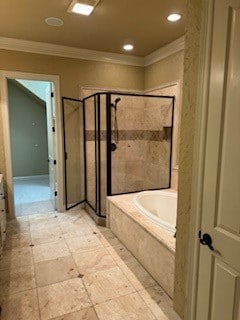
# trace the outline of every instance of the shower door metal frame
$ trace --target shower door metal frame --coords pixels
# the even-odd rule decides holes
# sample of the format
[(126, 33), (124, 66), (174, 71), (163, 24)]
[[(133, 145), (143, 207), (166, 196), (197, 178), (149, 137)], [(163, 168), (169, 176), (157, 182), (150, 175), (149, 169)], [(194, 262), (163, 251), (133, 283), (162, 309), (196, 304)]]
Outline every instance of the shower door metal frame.
[[(67, 179), (68, 175), (67, 174), (67, 160), (66, 141), (66, 125), (65, 120), (64, 105), (64, 101), (67, 100), (82, 103), (83, 111), (83, 132), (84, 142), (85, 140), (85, 124), (84, 109), (84, 105), (83, 100), (71, 98), (63, 96), (62, 97), (62, 114), (63, 134), (63, 146), (64, 166), (64, 178), (65, 198), (65, 206), (66, 210), (69, 210), (85, 202), (86, 200), (86, 193), (84, 190), (84, 199), (72, 205), (68, 206), (68, 196)], [(84, 145), (84, 187), (86, 183), (86, 176), (85, 171), (86, 159), (85, 146), (85, 142)]]
[[(102, 192), (101, 183), (101, 179), (102, 175), (101, 170), (101, 120), (100, 116), (101, 114), (100, 95), (106, 95), (106, 93), (95, 93), (83, 99), (84, 121), (85, 125), (84, 130), (84, 137), (85, 159), (85, 201), (88, 206), (94, 211), (96, 215), (100, 217), (105, 218), (106, 216), (102, 214), (101, 209), (101, 196)], [(87, 175), (87, 154), (86, 149), (87, 149), (86, 145), (87, 141), (86, 136), (86, 100), (91, 99), (89, 98), (94, 98), (94, 140), (95, 146), (94, 150), (95, 150), (94, 154), (95, 164), (95, 206), (88, 200), (87, 193), (88, 186)]]

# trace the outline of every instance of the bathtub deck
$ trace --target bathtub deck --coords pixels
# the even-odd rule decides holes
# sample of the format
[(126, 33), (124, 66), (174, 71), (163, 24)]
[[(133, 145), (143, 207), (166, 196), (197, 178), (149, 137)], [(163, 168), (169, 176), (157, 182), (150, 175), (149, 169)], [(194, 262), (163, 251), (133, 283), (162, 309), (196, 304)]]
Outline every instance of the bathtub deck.
[[(133, 203), (133, 199), (137, 193), (128, 194), (113, 196), (108, 197), (109, 202), (110, 201), (117, 207), (126, 214), (138, 224), (145, 229), (147, 233), (151, 234), (154, 237), (165, 246), (166, 246), (168, 250), (175, 254), (175, 244), (176, 240), (173, 233), (167, 230), (162, 227), (155, 224), (146, 217), (136, 209)], [(169, 189), (169, 192), (176, 192), (173, 190)]]

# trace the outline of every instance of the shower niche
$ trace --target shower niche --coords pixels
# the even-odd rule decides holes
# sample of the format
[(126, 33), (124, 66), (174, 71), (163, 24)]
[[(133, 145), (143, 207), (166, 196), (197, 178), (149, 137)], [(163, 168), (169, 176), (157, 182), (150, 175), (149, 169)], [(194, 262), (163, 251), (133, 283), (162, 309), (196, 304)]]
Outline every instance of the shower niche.
[(172, 145), (174, 113), (174, 96), (162, 96), (115, 92), (99, 92), (80, 100), (62, 97), (65, 165), (65, 201), (67, 210), (81, 203), (85, 203), (87, 207), (99, 217), (105, 218), (106, 214), (106, 196), (138, 192), (146, 190), (166, 189), (171, 187)]

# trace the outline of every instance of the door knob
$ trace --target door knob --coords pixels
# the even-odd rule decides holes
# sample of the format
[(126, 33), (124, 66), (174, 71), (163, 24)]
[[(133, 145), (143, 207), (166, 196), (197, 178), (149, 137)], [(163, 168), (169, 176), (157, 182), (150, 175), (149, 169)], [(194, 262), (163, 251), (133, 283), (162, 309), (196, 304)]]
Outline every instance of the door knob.
[(214, 248), (212, 244), (212, 239), (210, 235), (206, 233), (201, 236), (203, 237), (200, 237), (200, 243), (203, 245), (207, 245), (211, 251), (214, 251)]

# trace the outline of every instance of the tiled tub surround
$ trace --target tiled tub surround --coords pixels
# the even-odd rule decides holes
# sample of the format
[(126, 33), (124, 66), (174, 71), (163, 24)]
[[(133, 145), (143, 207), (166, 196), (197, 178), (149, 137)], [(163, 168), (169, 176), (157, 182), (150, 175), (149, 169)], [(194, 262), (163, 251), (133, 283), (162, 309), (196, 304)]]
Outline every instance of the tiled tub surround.
[(128, 319), (139, 320), (175, 320), (179, 319), (172, 308), (172, 301), (162, 289), (115, 236), (109, 229), (97, 226), (84, 210), (76, 208), (66, 213), (39, 214), (21, 217), (8, 223), (6, 244), (3, 255), (0, 261), (0, 304), (2, 308), (1, 320), (81, 320), (124, 320)]
[(152, 89), (147, 91), (146, 93), (149, 94), (168, 96), (175, 96), (174, 116), (173, 135), (173, 139), (172, 144), (173, 142), (172, 163), (171, 188), (177, 191), (178, 189), (178, 178), (179, 146), (179, 129), (180, 125), (181, 105), (182, 105), (181, 88), (182, 85), (180, 80), (178, 80), (171, 83), (168, 83), (158, 88)]
[(173, 295), (174, 273), (175, 245), (175, 239), (172, 232), (167, 230), (162, 227), (155, 224), (137, 210), (133, 203), (133, 199), (136, 194), (128, 194), (126, 195), (121, 195), (108, 197), (107, 202), (107, 225), (116, 236), (138, 260), (167, 293), (172, 299)]

